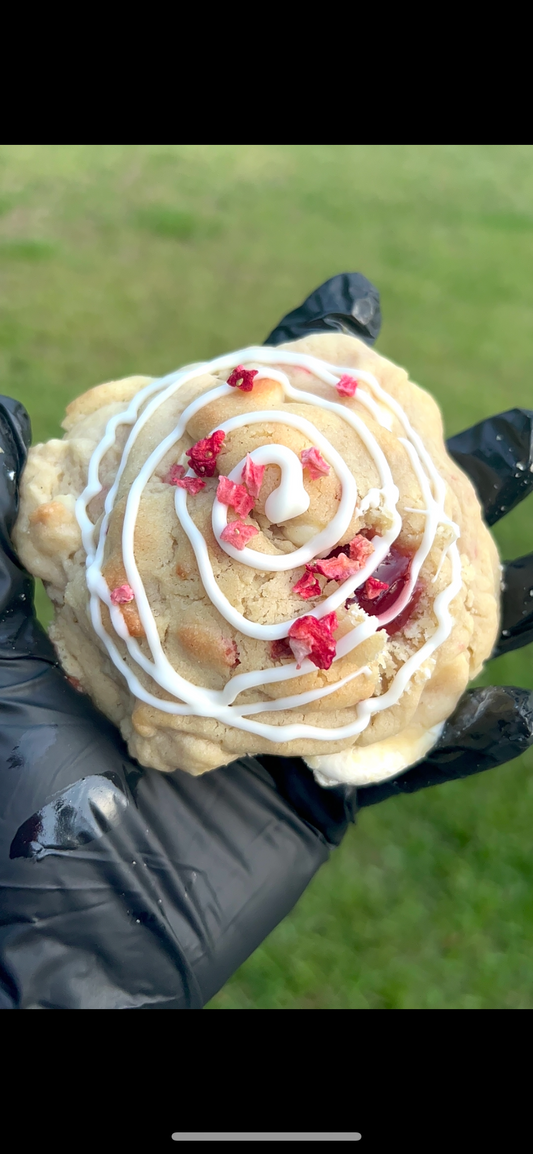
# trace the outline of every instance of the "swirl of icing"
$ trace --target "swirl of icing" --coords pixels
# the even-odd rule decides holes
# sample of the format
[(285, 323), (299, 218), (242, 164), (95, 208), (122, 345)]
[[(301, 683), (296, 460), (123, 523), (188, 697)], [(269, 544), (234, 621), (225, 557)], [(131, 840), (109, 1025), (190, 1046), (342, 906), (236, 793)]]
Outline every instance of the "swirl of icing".
[[(227, 725), (253, 732), (278, 743), (311, 736), (319, 740), (337, 740), (361, 734), (374, 713), (396, 704), (414, 673), (447, 637), (454, 623), (448, 608), (461, 587), (461, 564), (456, 542), (459, 531), (444, 513), (445, 486), (422, 442), (400, 405), (384, 391), (372, 374), (358, 369), (358, 381), (371, 389), (358, 388), (357, 399), (381, 425), (392, 431), (394, 417), (400, 422), (406, 436), (399, 439), (406, 448), (426, 502), (424, 535), (410, 567), (410, 578), (395, 605), (380, 617), (367, 618), (339, 640), (334, 661), (339, 660), (399, 613), (409, 599), (421, 567), (433, 543), (439, 522), (451, 524), (456, 538), (445, 547), (451, 558), (451, 581), (432, 604), (438, 625), (432, 637), (404, 663), (384, 695), (361, 702), (356, 708), (357, 720), (332, 729), (299, 723), (279, 726), (252, 720), (253, 715), (298, 707), (324, 697), (368, 670), (362, 668), (325, 687), (271, 701), (232, 705), (244, 690), (316, 671), (311, 661), (304, 659), (297, 675), (296, 663), (234, 675), (220, 692), (194, 685), (177, 673), (165, 655), (134, 556), (133, 545), (136, 519), (144, 487), (163, 457), (180, 440), (191, 417), (206, 404), (234, 391), (225, 383), (200, 396), (184, 410), (176, 426), (151, 453), (132, 484), (127, 497), (122, 536), (122, 552), (127, 579), (133, 590), (152, 660), (129, 633), (119, 607), (113, 604), (101, 568), (108, 524), (132, 446), (155, 411), (180, 388), (203, 372), (220, 373), (241, 364), (259, 369), (256, 379), (267, 377), (280, 381), (287, 398), (336, 412), (357, 432), (374, 460), (382, 487), (369, 493), (360, 506), (383, 502), (391, 517), (391, 528), (375, 542), (375, 551), (363, 570), (350, 578), (311, 612), (319, 618), (339, 606), (379, 565), (402, 528), (397, 508), (398, 492), (383, 452), (362, 418), (344, 405), (292, 387), (279, 362), (305, 368), (324, 383), (335, 385), (342, 374), (353, 369), (330, 365), (310, 355), (265, 348), (251, 348), (177, 371), (143, 389), (124, 411), (111, 419), (89, 465), (87, 486), (75, 505), (86, 555), (91, 621), (114, 663), (135, 696), (164, 712), (214, 717)], [(355, 479), (336, 450), (312, 424), (299, 415), (271, 411), (237, 415), (216, 428), (226, 431), (260, 421), (278, 421), (299, 428), (321, 452), (341, 480), (342, 493), (338, 511), (328, 527), (290, 555), (266, 555), (249, 548), (239, 551), (219, 538), (227, 521), (227, 508), (215, 499), (212, 512), (213, 531), (221, 547), (238, 562), (269, 571), (293, 569), (336, 545), (351, 520), (357, 499)], [(266, 640), (286, 637), (291, 621), (265, 627), (249, 622), (230, 605), (215, 581), (206, 543), (188, 513), (186, 490), (176, 488), (175, 511), (194, 549), (205, 590), (220, 613), (243, 633)], [(256, 464), (278, 464), (282, 472), (281, 484), (268, 498), (265, 512), (277, 525), (307, 510), (310, 500), (304, 488), (301, 465), (293, 452), (280, 445), (256, 448), (251, 455)], [(119, 425), (131, 426), (113, 486), (109, 491), (96, 545), (94, 527), (87, 513), (88, 502), (100, 491), (99, 466), (106, 451), (114, 444)], [(101, 604), (108, 606), (113, 630), (124, 643), (131, 659), (175, 700), (163, 700), (147, 690), (119, 652), (102, 623)], [(230, 480), (240, 481), (243, 460), (231, 471)]]
[[(327, 440), (311, 423), (299, 415), (269, 411), (239, 415), (216, 426), (225, 432), (255, 423), (274, 422), (296, 428), (312, 441), (335, 470), (342, 484), (342, 494), (338, 511), (328, 526), (299, 549), (291, 553), (272, 556), (259, 553), (248, 547), (240, 551), (220, 538), (227, 521), (227, 508), (216, 499), (213, 504), (212, 523), (213, 531), (220, 546), (234, 559), (259, 569), (270, 571), (280, 571), (291, 570), (306, 563), (322, 551), (331, 549), (346, 530), (353, 515), (357, 496), (357, 489), (354, 477), (339, 454)], [(262, 447), (250, 455), (258, 464), (279, 463), (286, 468), (292, 458), (299, 471), (296, 492), (298, 499), (304, 494), (307, 503), (297, 512), (305, 512), (309, 505), (309, 496), (303, 487), (303, 473), (301, 464), (293, 452), (280, 445)], [(281, 500), (276, 502), (282, 513), (284, 521), (299, 514), (290, 512), (285, 516), (291, 496), (282, 478), (282, 484), (269, 496), (268, 501), (282, 491)], [(230, 480), (238, 480), (244, 464), (244, 459), (230, 473)], [(273, 458), (272, 453), (278, 455), (278, 462)], [(265, 505), (265, 511), (271, 520), (270, 513)], [(262, 454), (262, 459), (258, 460), (256, 453)]]
[[(272, 524), (283, 524), (289, 520), (306, 512), (310, 503), (310, 497), (303, 484), (303, 469), (301, 463), (295, 453), (283, 446), (266, 446), (252, 451), (251, 458), (256, 465), (276, 464), (280, 467), (282, 478), (280, 484), (269, 496), (265, 504), (265, 513)], [(233, 470), (237, 475), (241, 475), (237, 470)], [(232, 475), (231, 480), (237, 479)]]

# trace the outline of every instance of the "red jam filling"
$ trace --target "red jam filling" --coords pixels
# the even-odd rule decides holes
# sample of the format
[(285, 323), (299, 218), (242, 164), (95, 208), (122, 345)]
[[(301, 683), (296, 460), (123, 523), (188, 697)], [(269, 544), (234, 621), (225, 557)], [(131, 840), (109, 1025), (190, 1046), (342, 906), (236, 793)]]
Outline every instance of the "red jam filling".
[(270, 644), (270, 655), (273, 660), (279, 660), (285, 658), (289, 658), (293, 659), (293, 654), (288, 641), (288, 638), (280, 638), (282, 639), (272, 641)]
[[(393, 545), (387, 555), (374, 571), (372, 578), (389, 586), (371, 598), (365, 595), (366, 585), (357, 591), (345, 603), (347, 608), (356, 602), (369, 616), (379, 616), (390, 610), (401, 595), (409, 579), (412, 555)], [(409, 601), (402, 611), (394, 618), (382, 627), (390, 637), (400, 631), (410, 618), (421, 596), (424, 586), (423, 582), (417, 581)]]

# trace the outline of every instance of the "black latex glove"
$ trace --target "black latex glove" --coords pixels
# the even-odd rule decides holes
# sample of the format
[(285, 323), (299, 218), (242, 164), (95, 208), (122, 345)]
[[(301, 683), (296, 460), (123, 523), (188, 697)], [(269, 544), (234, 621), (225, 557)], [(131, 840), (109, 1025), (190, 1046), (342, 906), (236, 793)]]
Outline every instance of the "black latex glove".
[[(520, 754), (533, 741), (533, 714), (529, 690), (493, 688), (467, 692), (428, 760), (391, 782), (358, 790), (346, 787), (320, 788), (301, 759), (243, 758), (197, 779), (177, 770), (172, 776), (143, 768), (131, 760), (117, 730), (67, 680), (33, 611), (33, 579), (20, 567), (9, 540), (18, 510), (18, 485), (30, 439), (29, 418), (20, 403), (3, 396), (0, 401), (0, 880), (2, 895), (0, 938), (0, 1008), (201, 1008), (285, 916), (342, 837), (359, 806), (497, 765)], [(475, 482), (490, 525), (531, 490), (533, 413), (515, 409), (450, 440), (448, 449)], [(268, 337), (271, 345), (324, 329), (346, 331), (372, 343), (380, 329), (379, 294), (360, 274), (342, 274), (323, 285)], [(524, 558), (507, 567), (502, 636), (495, 653), (524, 644), (533, 637), (532, 558)]]

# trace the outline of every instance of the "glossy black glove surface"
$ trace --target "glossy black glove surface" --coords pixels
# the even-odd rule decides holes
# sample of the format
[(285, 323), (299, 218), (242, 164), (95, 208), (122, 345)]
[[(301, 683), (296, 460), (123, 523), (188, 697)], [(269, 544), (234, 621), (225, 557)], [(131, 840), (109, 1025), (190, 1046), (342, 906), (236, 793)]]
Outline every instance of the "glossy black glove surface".
[[(50, 642), (32, 613), (32, 579), (22, 570), (11, 548), (10, 535), (17, 513), (18, 483), (30, 437), (28, 415), (16, 401), (0, 398), (0, 772), (0, 885), (3, 892), (0, 934), (0, 1004), (5, 1008), (201, 1008), (289, 911), (343, 836), (359, 805), (482, 769), (517, 755), (531, 740), (531, 713), (527, 691), (477, 691), (477, 698), (467, 694), (430, 759), (389, 784), (357, 791), (347, 788), (321, 789), (300, 759), (246, 758), (196, 779), (179, 771), (167, 776), (132, 763), (118, 732), (63, 675)], [(371, 344), (379, 328), (379, 294), (358, 274), (340, 274), (319, 289), (270, 335), (271, 344), (329, 327), (354, 333), (353, 314), (360, 313), (358, 333)], [(507, 605), (507, 636), (527, 640), (529, 626), (515, 599)], [(360, 300), (374, 302), (364, 335)]]

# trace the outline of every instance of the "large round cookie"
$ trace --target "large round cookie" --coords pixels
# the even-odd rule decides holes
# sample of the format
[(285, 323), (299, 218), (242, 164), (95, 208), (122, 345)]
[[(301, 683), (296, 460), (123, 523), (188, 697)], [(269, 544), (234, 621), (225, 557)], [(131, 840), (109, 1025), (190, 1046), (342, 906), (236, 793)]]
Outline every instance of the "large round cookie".
[(427, 753), (467, 685), (491, 652), (498, 632), (500, 565), (472, 485), (446, 453), (437, 404), (400, 369), (354, 338), (326, 333), (271, 349), (244, 350), (156, 381), (139, 377), (97, 386), (68, 406), (63, 439), (32, 447), (22, 481), (20, 512), (13, 539), (23, 564), (44, 581), (56, 611), (50, 633), (65, 669), (120, 728), (132, 754), (145, 766), (200, 774), (250, 752), (303, 756), (323, 784), (341, 780), (361, 784), (393, 776)]

